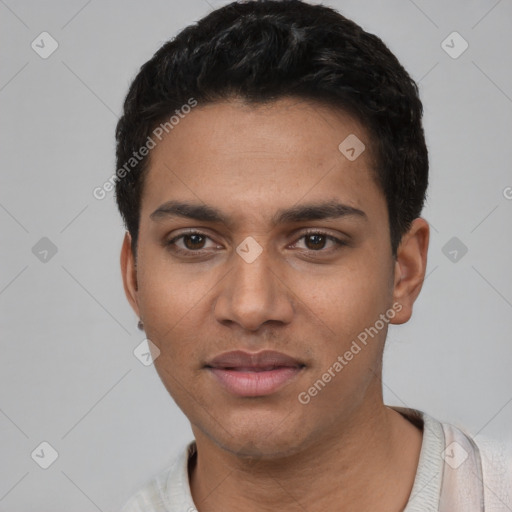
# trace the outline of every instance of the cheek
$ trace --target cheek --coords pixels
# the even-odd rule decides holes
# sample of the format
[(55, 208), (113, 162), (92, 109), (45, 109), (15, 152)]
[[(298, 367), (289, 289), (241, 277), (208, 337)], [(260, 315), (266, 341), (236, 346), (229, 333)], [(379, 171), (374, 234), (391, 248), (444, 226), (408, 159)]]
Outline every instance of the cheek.
[(180, 320), (190, 314), (194, 315), (194, 309), (201, 306), (203, 300), (215, 283), (212, 274), (207, 272), (194, 271), (194, 265), (174, 265), (162, 250), (158, 254), (150, 255), (141, 260), (139, 266), (139, 290), (138, 295), (140, 304), (141, 314), (146, 319), (148, 324), (162, 329), (168, 330), (177, 324)]
[(312, 409), (321, 408), (330, 411), (334, 404), (342, 408), (350, 408), (362, 400), (370, 384), (378, 373), (388, 324), (380, 319), (390, 308), (390, 297), (389, 276), (377, 265), (372, 267), (367, 261), (359, 260), (334, 273), (327, 279), (311, 279), (304, 282), (303, 295), (308, 288), (314, 290), (307, 303), (313, 325), (309, 327), (309, 332), (314, 334), (314, 348), (312, 353), (316, 361), (311, 373), (308, 386), (301, 391), (316, 393), (319, 380), (326, 378), (329, 382), (314, 399)]
[(145, 266), (139, 265), (142, 270), (140, 278), (138, 296), (141, 316), (144, 320), (145, 331), (147, 336), (160, 350), (160, 355), (155, 361), (155, 367), (170, 370), (175, 374), (175, 362), (190, 359), (188, 352), (193, 348), (194, 344), (185, 338), (194, 336), (197, 330), (191, 330), (188, 319), (194, 312), (194, 305), (200, 300), (191, 292), (194, 286), (184, 286), (177, 277), (178, 272), (171, 272), (163, 266), (155, 265), (149, 265), (147, 261)]
[(360, 332), (374, 323), (389, 307), (389, 302), (392, 291), (390, 287), (390, 278), (387, 272), (381, 266), (368, 261), (363, 257), (358, 257), (326, 275), (310, 276), (306, 279), (297, 280), (295, 285), (298, 294), (309, 308), (312, 315), (318, 319), (320, 324), (325, 326), (325, 331), (338, 339), (340, 343), (347, 343)]

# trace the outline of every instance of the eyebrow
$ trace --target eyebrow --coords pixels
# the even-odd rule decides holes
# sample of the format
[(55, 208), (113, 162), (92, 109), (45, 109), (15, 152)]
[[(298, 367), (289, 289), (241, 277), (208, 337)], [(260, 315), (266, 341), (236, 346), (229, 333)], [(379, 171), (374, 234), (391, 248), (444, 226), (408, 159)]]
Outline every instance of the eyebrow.
[[(367, 220), (367, 216), (364, 211), (335, 201), (326, 201), (328, 202), (299, 205), (286, 209), (281, 209), (272, 217), (271, 222), (274, 226), (280, 224), (317, 220), (334, 219), (350, 216), (358, 217)], [(221, 211), (211, 206), (200, 204), (171, 200), (158, 207), (150, 216), (152, 220), (156, 221), (175, 217), (193, 219), (198, 221), (214, 223), (222, 223), (228, 226), (233, 223)]]

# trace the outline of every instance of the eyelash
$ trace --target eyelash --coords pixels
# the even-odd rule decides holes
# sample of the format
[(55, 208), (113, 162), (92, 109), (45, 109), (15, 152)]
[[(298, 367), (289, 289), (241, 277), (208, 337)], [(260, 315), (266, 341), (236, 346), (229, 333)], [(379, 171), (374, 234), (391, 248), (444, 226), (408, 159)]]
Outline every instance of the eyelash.
[[(176, 242), (186, 236), (198, 235), (211, 240), (209, 236), (199, 231), (190, 231), (178, 235), (165, 243), (165, 246), (172, 247), (172, 251), (178, 254), (184, 255), (188, 257), (200, 256), (209, 252), (208, 250), (200, 249), (198, 250), (182, 249), (176, 246)], [(315, 235), (323, 236), (328, 240), (333, 242), (337, 245), (334, 249), (328, 250), (322, 248), (317, 250), (306, 249), (306, 252), (310, 254), (323, 253), (329, 253), (333, 250), (337, 250), (347, 245), (347, 243), (327, 233), (316, 230), (312, 230), (303, 233), (297, 240), (295, 243), (308, 236)]]

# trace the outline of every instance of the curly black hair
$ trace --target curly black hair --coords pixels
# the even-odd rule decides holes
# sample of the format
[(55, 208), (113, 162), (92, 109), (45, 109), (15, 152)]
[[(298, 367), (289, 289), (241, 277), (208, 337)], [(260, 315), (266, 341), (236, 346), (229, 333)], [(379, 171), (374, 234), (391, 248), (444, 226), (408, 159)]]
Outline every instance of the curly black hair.
[(235, 98), (240, 98), (251, 104), (261, 104), (288, 97), (314, 100), (349, 113), (362, 123), (370, 136), (371, 154), (376, 155), (373, 167), (375, 178), (387, 201), (392, 252), (394, 256), (404, 233), (408, 230), (412, 221), (421, 214), (428, 184), (428, 156), (422, 124), (423, 109), (416, 84), (382, 40), (331, 8), (321, 5), (312, 5), (300, 0), (252, 0), (234, 2), (212, 12), (168, 41), (141, 68), (130, 87), (124, 103), (124, 112), (116, 127), (116, 147), (117, 169), (115, 184), (117, 204), (126, 226), (132, 237), (132, 251), (136, 257), (142, 192), (149, 156), (133, 161), (133, 168), (126, 172), (126, 163), (139, 148), (143, 147), (154, 128), (192, 100), (204, 104)]

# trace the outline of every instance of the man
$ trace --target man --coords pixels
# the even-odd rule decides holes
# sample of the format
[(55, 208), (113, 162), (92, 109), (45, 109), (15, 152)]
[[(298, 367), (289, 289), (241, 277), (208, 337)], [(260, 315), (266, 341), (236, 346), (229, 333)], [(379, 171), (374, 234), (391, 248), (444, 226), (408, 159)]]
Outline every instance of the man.
[(428, 158), (421, 121), (422, 107), (415, 83), (381, 40), (330, 8), (294, 0), (235, 3), (213, 12), (163, 46), (141, 69), (129, 90), (117, 129), (117, 202), (127, 228), (121, 258), (125, 293), (149, 339), (157, 374), (190, 421), (195, 438), (172, 466), (159, 474), (125, 504), (123, 511), (263, 511), (279, 509), (290, 511), (511, 511), (511, 463), (507, 454), (419, 411), (384, 406), (382, 394), (382, 357), (388, 325), (408, 322), (425, 277), (429, 232), (428, 223), (420, 217), (428, 181)]

